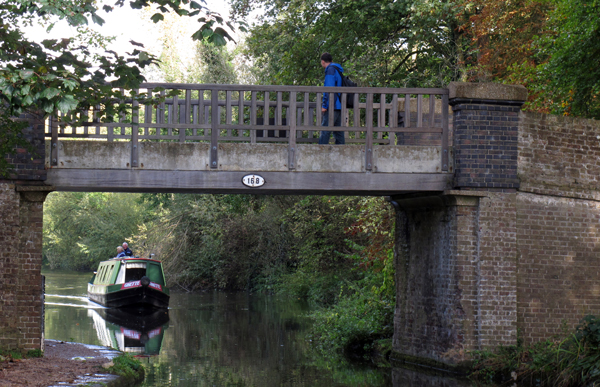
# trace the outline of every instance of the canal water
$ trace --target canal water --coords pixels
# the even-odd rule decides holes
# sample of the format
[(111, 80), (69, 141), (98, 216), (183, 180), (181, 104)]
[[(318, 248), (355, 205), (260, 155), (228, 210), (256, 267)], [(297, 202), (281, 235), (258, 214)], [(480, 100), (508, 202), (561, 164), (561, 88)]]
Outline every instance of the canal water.
[(169, 310), (148, 316), (107, 309), (88, 301), (86, 296), (89, 274), (72, 272), (44, 271), (46, 282), (45, 311), (45, 338), (51, 339), (107, 346), (132, 353), (142, 361), (146, 369), (146, 379), (142, 386), (151, 387), (175, 386), (179, 387), (204, 386), (291, 386), (370, 386), (419, 387), (423, 386), (466, 387), (473, 384), (444, 376), (429, 375), (401, 368), (378, 368), (368, 364), (351, 363), (343, 360), (325, 359), (312, 350), (308, 332), (310, 321), (304, 316), (311, 310), (307, 304), (287, 298), (241, 293), (210, 292), (198, 293), (172, 293)]

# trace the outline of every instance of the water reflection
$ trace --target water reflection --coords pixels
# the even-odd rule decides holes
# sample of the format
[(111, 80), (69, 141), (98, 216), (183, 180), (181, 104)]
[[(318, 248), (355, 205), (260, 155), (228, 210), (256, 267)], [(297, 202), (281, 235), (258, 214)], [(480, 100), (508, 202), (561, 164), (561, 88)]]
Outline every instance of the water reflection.
[(99, 339), (102, 345), (138, 355), (150, 356), (159, 354), (161, 349), (165, 329), (168, 327), (169, 315), (167, 310), (158, 310), (150, 311), (146, 310), (104, 309), (94, 310), (90, 312)]
[(370, 364), (359, 364), (322, 358), (315, 354), (307, 334), (310, 322), (305, 316), (310, 309), (307, 304), (286, 298), (238, 293), (209, 292), (194, 294), (172, 294), (168, 313), (148, 316), (137, 313), (104, 308), (88, 301), (86, 297), (88, 274), (61, 272), (46, 272), (46, 338), (108, 346), (140, 355), (146, 369), (144, 387), (240, 386), (314, 386), (319, 387), (348, 386), (388, 386), (401, 387), (432, 386), (465, 387), (469, 384), (443, 376), (431, 376), (408, 370), (374, 367)]

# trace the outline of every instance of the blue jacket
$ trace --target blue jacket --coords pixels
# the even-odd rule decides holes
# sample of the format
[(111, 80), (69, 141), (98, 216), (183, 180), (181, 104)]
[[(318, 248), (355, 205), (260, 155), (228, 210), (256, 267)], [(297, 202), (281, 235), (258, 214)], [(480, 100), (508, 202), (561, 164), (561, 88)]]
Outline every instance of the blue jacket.
[[(324, 87), (342, 87), (342, 78), (340, 74), (335, 67), (337, 67), (343, 74), (343, 68), (339, 64), (335, 63), (330, 63), (325, 70), (325, 76)], [(329, 109), (329, 93), (323, 93), (322, 107), (325, 109)], [(335, 93), (335, 110), (341, 110), (340, 94)]]

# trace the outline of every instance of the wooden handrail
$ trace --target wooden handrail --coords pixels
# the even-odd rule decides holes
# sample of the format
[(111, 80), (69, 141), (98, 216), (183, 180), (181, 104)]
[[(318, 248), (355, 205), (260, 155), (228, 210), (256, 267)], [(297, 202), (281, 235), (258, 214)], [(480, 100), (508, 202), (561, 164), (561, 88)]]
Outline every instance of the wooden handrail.
[[(324, 93), (328, 93), (331, 102), (337, 94), (341, 97), (343, 122), (341, 127), (327, 127), (328, 131), (343, 131), (348, 144), (362, 143), (365, 147), (365, 167), (366, 171), (372, 170), (374, 145), (402, 145), (404, 136), (437, 136), (433, 140), (428, 138), (429, 146), (432, 140), (441, 147), (441, 171), (448, 171), (449, 122), (448, 117), (448, 90), (441, 88), (386, 88), (256, 85), (175, 84), (159, 83), (144, 83), (136, 92), (156, 95), (158, 90), (163, 99), (159, 104), (153, 105), (132, 97), (124, 98), (121, 102), (130, 106), (129, 113), (111, 122), (99, 122), (96, 108), (83, 116), (88, 122), (72, 127), (63, 122), (52, 121), (47, 134), (54, 144), (60, 138), (81, 138), (104, 139), (111, 141), (127, 140), (132, 142), (131, 167), (137, 167), (139, 158), (139, 141), (207, 141), (211, 145), (210, 168), (218, 168), (218, 145), (219, 141), (255, 142), (286, 142), (288, 146), (288, 165), (290, 170), (294, 170), (297, 143), (316, 143), (321, 129), (322, 112), (320, 108)], [(354, 108), (346, 108), (348, 93), (353, 93)], [(57, 165), (58, 154), (53, 151), (52, 164)], [(435, 114), (437, 100), (441, 105), (440, 113)], [(328, 110), (329, 121), (333, 123), (333, 111)], [(167, 91), (176, 93), (173, 97), (165, 98)], [(416, 102), (415, 110), (410, 108), (413, 98)], [(405, 106), (400, 114), (400, 103)], [(426, 95), (430, 101), (425, 103)]]

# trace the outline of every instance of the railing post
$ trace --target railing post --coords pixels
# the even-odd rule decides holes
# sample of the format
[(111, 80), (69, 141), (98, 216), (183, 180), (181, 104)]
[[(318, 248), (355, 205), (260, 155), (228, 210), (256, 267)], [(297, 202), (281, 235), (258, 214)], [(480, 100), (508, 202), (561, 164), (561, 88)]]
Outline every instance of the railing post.
[[(139, 155), (138, 150), (138, 134), (139, 112), (139, 103), (134, 96), (132, 107), (132, 139), (131, 143), (132, 147), (131, 152), (131, 168), (137, 168), (138, 166)], [(136, 90), (136, 97), (139, 93), (139, 90)]]
[(218, 98), (218, 90), (214, 88), (211, 92), (211, 139), (210, 168), (215, 170), (218, 166), (218, 149), (219, 123), (220, 119), (219, 115)]
[(449, 122), (448, 115), (449, 101), (449, 97), (447, 93), (442, 96), (442, 144), (442, 171), (447, 172), (449, 168), (449, 145), (449, 138)]
[(288, 166), (289, 170), (295, 169), (296, 140), (296, 92), (291, 92), (289, 98), (290, 109), (289, 110), (291, 116), (287, 117), (289, 126), (289, 141), (288, 162)]
[[(250, 125), (252, 126), (256, 126), (257, 118), (257, 92), (255, 91), (251, 91), (251, 98), (250, 119)], [(256, 143), (256, 131), (257, 130), (253, 129), (250, 132), (250, 141), (252, 144)]]
[[(392, 103), (390, 115), (390, 128), (398, 128), (398, 95), (394, 92), (392, 99)], [(395, 145), (396, 139), (396, 133), (398, 132), (388, 132), (389, 145)]]
[(57, 122), (55, 125), (55, 119), (52, 115), (49, 120), (50, 127), (51, 131), (51, 166), (58, 166), (58, 128), (59, 126)]
[(372, 170), (372, 164), (373, 142), (373, 94), (368, 92), (366, 103), (366, 120), (365, 124), (367, 132), (366, 133), (365, 166), (365, 170), (370, 171)]

